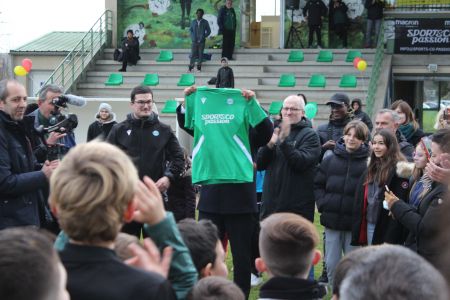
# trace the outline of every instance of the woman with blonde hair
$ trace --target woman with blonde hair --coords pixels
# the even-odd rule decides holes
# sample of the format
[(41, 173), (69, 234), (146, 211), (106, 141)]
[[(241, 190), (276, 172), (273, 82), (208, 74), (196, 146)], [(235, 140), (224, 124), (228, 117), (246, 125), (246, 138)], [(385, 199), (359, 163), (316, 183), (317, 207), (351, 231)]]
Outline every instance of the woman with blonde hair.
[(411, 107), (406, 101), (402, 100), (397, 100), (391, 104), (391, 109), (393, 110), (398, 114), (399, 118), (399, 128), (400, 132), (404, 135), (408, 142), (415, 147), (421, 138), (425, 136), (425, 133), (420, 129), (420, 125), (418, 123), (415, 119), (414, 114)]

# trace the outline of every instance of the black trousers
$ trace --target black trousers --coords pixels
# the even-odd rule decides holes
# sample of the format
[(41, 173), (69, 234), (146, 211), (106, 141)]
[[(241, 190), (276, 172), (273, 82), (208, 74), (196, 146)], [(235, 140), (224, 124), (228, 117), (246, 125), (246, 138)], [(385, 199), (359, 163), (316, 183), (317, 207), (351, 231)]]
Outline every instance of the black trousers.
[(309, 24), (309, 35), (308, 46), (311, 47), (313, 42), (313, 37), (314, 31), (316, 34), (317, 42), (318, 46), (322, 47), (321, 38), (321, 25), (315, 25)]
[(231, 30), (223, 29), (222, 35), (223, 33), (222, 53), (222, 57), (226, 57), (227, 59), (231, 60), (233, 55), (235, 44), (235, 42), (236, 30)]
[(136, 52), (132, 50), (125, 49), (123, 50), (122, 63), (122, 69), (126, 71), (127, 65), (136, 65), (138, 60), (138, 56)]
[(335, 24), (334, 26), (334, 30), (336, 33), (341, 39), (343, 43), (343, 47), (347, 47), (347, 25), (345, 24)]
[(234, 274), (234, 282), (239, 286), (246, 296), (248, 298), (250, 291), (250, 277), (252, 265), (252, 257), (251, 253), (252, 245), (252, 236), (254, 232), (257, 220), (256, 215), (251, 213), (243, 214), (219, 214), (199, 211), (199, 219), (209, 219), (217, 226), (219, 233), (219, 238), (222, 240), (226, 232), (229, 241), (233, 258)]

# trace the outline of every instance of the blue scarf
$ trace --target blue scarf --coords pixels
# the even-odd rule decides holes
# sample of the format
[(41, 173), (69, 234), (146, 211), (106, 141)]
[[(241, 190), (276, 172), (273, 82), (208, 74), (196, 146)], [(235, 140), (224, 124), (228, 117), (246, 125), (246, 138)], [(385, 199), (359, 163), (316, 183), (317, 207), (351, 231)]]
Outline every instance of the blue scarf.
[(415, 131), (414, 127), (412, 123), (407, 123), (409, 124), (400, 125), (399, 128), (400, 131), (407, 140), (409, 141), (412, 136), (414, 135)]

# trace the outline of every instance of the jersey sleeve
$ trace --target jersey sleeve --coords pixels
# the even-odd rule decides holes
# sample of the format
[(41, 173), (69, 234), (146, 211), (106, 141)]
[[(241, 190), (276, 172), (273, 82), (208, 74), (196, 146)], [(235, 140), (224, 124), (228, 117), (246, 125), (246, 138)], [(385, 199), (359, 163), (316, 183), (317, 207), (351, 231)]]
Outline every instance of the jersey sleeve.
[(195, 100), (197, 93), (198, 92), (194, 92), (186, 97), (185, 104), (185, 110), (186, 108), (185, 115), (185, 128), (190, 129), (194, 129), (194, 125), (195, 105)]
[(260, 123), (263, 119), (267, 117), (266, 113), (264, 111), (261, 107), (257, 100), (253, 98), (248, 101), (247, 102), (247, 110), (249, 121), (249, 122), (253, 128), (254, 127)]

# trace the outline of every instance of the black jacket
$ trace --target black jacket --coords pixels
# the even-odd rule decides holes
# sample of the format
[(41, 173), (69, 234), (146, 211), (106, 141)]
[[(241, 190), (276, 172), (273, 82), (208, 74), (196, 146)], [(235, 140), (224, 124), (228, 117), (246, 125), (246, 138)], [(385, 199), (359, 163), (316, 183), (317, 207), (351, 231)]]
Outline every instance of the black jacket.
[(321, 214), (320, 219), (322, 225), (330, 229), (344, 231), (351, 231), (352, 225), (353, 206), (357, 184), (361, 176), (367, 169), (367, 159), (369, 155), (369, 145), (363, 144), (359, 149), (352, 153), (347, 152), (342, 138), (337, 144), (332, 154), (326, 157), (321, 163), (315, 178), (314, 187), (314, 191), (318, 210)]
[(72, 300), (116, 300), (153, 299), (157, 300), (172, 299), (176, 299), (175, 294), (169, 282), (160, 275), (155, 273), (145, 271), (128, 266), (118, 259), (113, 250), (101, 247), (67, 244), (64, 249), (59, 254), (62, 262), (67, 272), (67, 289)]
[(366, 0), (365, 3), (365, 7), (367, 10), (367, 18), (371, 20), (377, 20), (382, 19), (383, 15), (383, 9), (385, 5), (385, 1), (375, 0)]
[(351, 105), (352, 107), (354, 102), (360, 103), (359, 104), (359, 108), (353, 112), (354, 114), (354, 120), (359, 120), (366, 124), (369, 129), (369, 132), (372, 132), (373, 128), (373, 124), (369, 116), (363, 111), (362, 110), (362, 103), (360, 99), (355, 99), (351, 101)]
[(445, 198), (443, 194), (447, 192), (447, 188), (442, 184), (434, 183), (431, 191), (428, 192), (421, 201), (417, 209), (403, 201), (397, 201), (392, 205), (391, 210), (394, 216), (409, 232), (406, 240), (405, 245), (416, 251), (425, 258), (430, 261), (435, 262), (437, 257), (443, 249), (437, 249), (433, 243), (437, 235), (442, 229), (439, 222), (440, 218), (440, 214), (439, 213), (442, 208), (441, 204)]
[(263, 187), (261, 210), (261, 217), (264, 218), (273, 213), (280, 212), (289, 212), (296, 213), (312, 221), (314, 217), (315, 201), (313, 187), (315, 171), (321, 152), (319, 138), (316, 132), (310, 127), (310, 123), (304, 118), (299, 122), (291, 126), (291, 131), (289, 135), (282, 143), (278, 144), (271, 149), (267, 145), (259, 150), (257, 160), (258, 170), (266, 170)]
[(308, 25), (321, 25), (322, 23), (322, 17), (326, 17), (328, 11), (326, 6), (323, 2), (322, 0), (309, 0), (306, 4), (303, 9), (303, 16), (308, 18)]
[[(320, 145), (324, 144), (330, 140), (339, 141), (343, 135), (344, 128), (349, 122), (353, 120), (353, 115), (348, 114), (345, 119), (341, 120), (329, 120), (329, 122), (318, 126), (317, 130), (320, 140)], [(325, 154), (326, 150), (322, 148), (321, 151), (321, 160), (324, 154)]]
[(344, 25), (348, 25), (348, 18), (347, 14), (348, 8), (345, 2), (341, 1), (337, 2), (340, 4), (336, 7), (334, 7), (334, 1), (330, 0), (329, 5), (329, 21), (328, 19), (330, 29), (333, 30), (335, 29), (334, 25), (342, 24)]
[[(255, 181), (248, 183), (214, 184), (206, 185), (202, 185), (200, 192), (200, 197), (198, 205), (198, 210), (204, 212), (220, 214), (240, 214), (255, 213), (258, 211), (256, 201), (256, 188)], [(267, 144), (271, 139), (273, 131), (273, 126), (268, 116), (254, 128), (250, 127), (249, 136), (252, 157), (255, 159), (257, 149)], [(181, 105), (177, 107), (177, 117), (178, 125), (189, 134), (193, 136), (194, 132), (184, 127), (185, 118), (185, 114), (181, 112)]]
[(138, 38), (134, 37), (130, 40), (126, 37), (122, 40), (121, 44), (122, 50), (122, 55), (119, 56), (119, 61), (123, 60), (124, 55), (125, 51), (127, 54), (127, 62), (130, 64), (136, 64), (139, 59), (140, 61), (140, 55), (139, 42)]
[(234, 88), (234, 78), (233, 71), (230, 67), (226, 66), (227, 67), (222, 67), (218, 70), (216, 82), (216, 88)]
[(259, 299), (278, 299), (301, 300), (309, 300), (322, 299), (326, 294), (326, 287), (322, 285), (317, 282), (299, 278), (281, 277), (273, 277), (261, 286), (260, 290)]
[[(403, 244), (406, 236), (406, 231), (398, 221), (391, 216), (388, 216), (389, 212), (383, 208), (384, 192), (379, 192), (378, 197), (379, 213), (375, 227), (372, 244), (380, 244), (384, 243), (399, 244)], [(351, 245), (357, 246), (367, 244), (367, 223), (365, 217), (365, 210), (364, 206), (367, 201), (365, 198), (365, 183), (367, 176), (367, 170), (361, 177), (358, 183), (356, 193), (353, 216), (352, 239)], [(386, 184), (391, 191), (398, 197), (408, 203), (410, 190), (409, 177), (412, 175), (409, 168), (405, 166), (405, 162), (398, 162), (395, 169), (393, 169), (389, 179)]]
[(166, 175), (171, 181), (175, 178), (177, 178), (184, 172), (184, 155), (177, 139), (169, 126), (160, 122), (156, 114), (152, 113), (148, 118), (142, 119), (137, 119), (131, 114), (128, 115), (126, 120), (113, 126), (107, 138), (107, 141), (117, 146), (125, 152), (131, 158), (139, 172), (140, 179), (145, 175), (149, 176), (152, 180), (156, 181)]
[(100, 119), (98, 115), (96, 117), (96, 121), (95, 121), (89, 125), (87, 136), (87, 142), (88, 142), (98, 137), (102, 139), (104, 139), (108, 136), (110, 131), (115, 124), (117, 124), (115, 115), (116, 114), (112, 113), (112, 119), (108, 121), (104, 122), (101, 122)]
[(412, 162), (413, 160), (413, 156), (415, 149), (413, 145), (409, 143), (399, 130), (397, 130), (396, 133), (396, 137), (399, 144), (400, 150), (401, 152), (409, 162)]
[(426, 136), (425, 132), (421, 129), (419, 128), (415, 130), (412, 136), (408, 139), (406, 139), (408, 143), (409, 143), (414, 147), (418, 146), (417, 145), (420, 141), (422, 137)]
[(40, 212), (44, 204), (43, 191), (49, 185), (45, 174), (41, 171), (41, 167), (37, 162), (32, 150), (29, 137), (33, 126), (34, 119), (31, 117), (25, 117), (23, 121), (17, 122), (13, 121), (6, 113), (0, 110), (0, 229), (11, 227), (33, 225), (38, 227), (41, 225)]
[(237, 25), (236, 18), (236, 14), (234, 8), (232, 7), (229, 9), (224, 5), (219, 9), (217, 21), (219, 28), (219, 34), (222, 34), (225, 29), (225, 19), (227, 18), (227, 14), (231, 14), (231, 18), (233, 19), (233, 24), (234, 22), (235, 28), (233, 29), (227, 29), (230, 30), (236, 30)]

